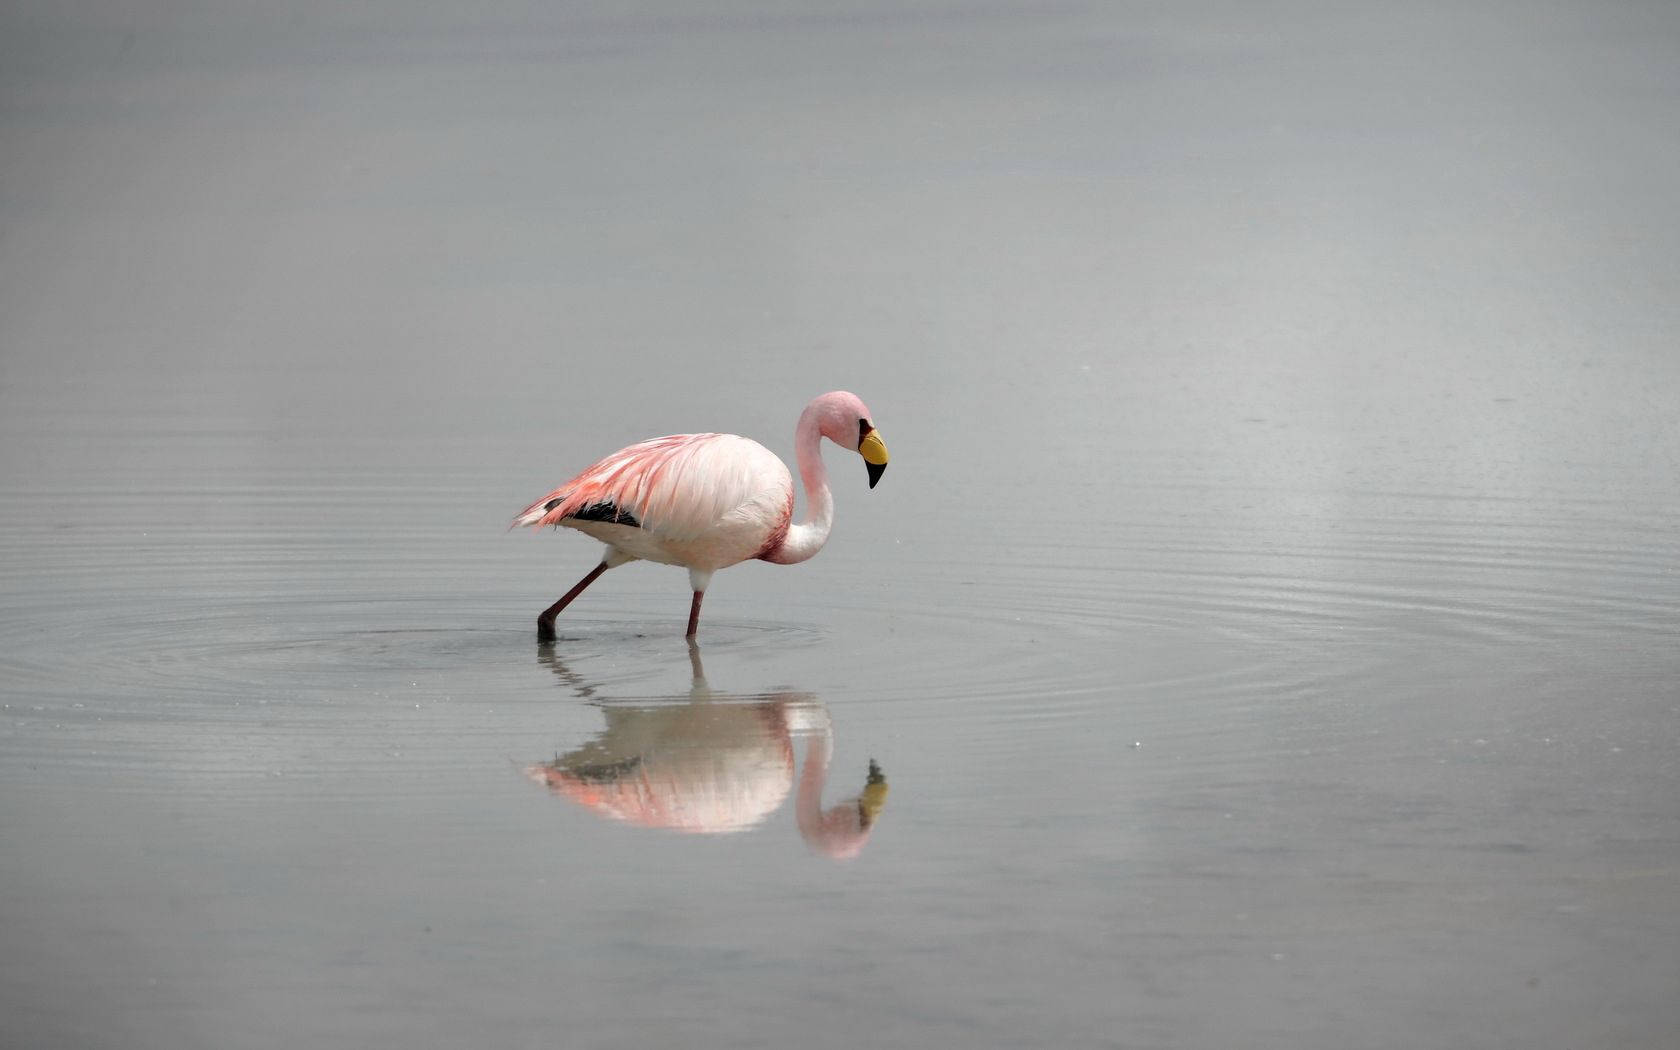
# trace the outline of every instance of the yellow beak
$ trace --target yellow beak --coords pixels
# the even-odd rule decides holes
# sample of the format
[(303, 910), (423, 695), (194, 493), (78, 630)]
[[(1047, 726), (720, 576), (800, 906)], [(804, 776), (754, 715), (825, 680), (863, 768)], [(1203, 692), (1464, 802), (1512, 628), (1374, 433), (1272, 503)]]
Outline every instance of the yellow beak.
[(884, 808), (888, 793), (888, 783), (879, 767), (872, 758), (870, 762), (868, 782), (859, 799), (860, 816), (864, 827), (870, 827)]
[(872, 430), (860, 441), (859, 452), (868, 464), (885, 466), (888, 462), (888, 451), (877, 431)]
[(889, 459), (887, 448), (877, 432), (872, 429), (860, 441), (858, 451), (866, 463), (870, 487), (873, 488), (884, 471)]

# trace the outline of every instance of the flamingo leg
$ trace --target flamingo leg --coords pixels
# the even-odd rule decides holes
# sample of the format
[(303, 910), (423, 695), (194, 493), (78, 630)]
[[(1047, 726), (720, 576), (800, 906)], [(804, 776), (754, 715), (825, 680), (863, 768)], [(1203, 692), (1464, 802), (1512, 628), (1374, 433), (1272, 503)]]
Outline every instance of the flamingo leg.
[(561, 598), (538, 617), (537, 633), (539, 641), (554, 641), (556, 637), (554, 623), (558, 614), (564, 609), (600, 575), (610, 566), (604, 562), (595, 567)]
[(687, 630), (685, 638), (693, 639), (697, 634), (697, 629), (700, 610), (704, 591), (694, 590), (693, 595)]

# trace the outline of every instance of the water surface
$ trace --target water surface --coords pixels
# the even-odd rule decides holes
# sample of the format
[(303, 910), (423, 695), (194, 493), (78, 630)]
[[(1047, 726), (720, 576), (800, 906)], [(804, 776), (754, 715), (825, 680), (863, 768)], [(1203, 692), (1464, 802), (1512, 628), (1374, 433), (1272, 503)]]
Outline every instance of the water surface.
[[(1673, 194), (1680, 21), (1663, 5), (1082, 6), (570, 7), (378, 5), (277, 10), (155, 4), (96, 14), (13, 4), (0, 35), (0, 1044), (35, 1047), (590, 1046), (1659, 1047), (1680, 1029), (1680, 698), (1676, 692), (1680, 205)], [(836, 534), (815, 561), (720, 572), (708, 595), (698, 653), (685, 645), (686, 576), (654, 565), (615, 569), (564, 614), (555, 645), (534, 641), (534, 616), (595, 562), (584, 537), (506, 533), (515, 511), (600, 454), (655, 433), (731, 429), (787, 457), (803, 401), (842, 386), (868, 401), (895, 457), (879, 488), (835, 448)]]

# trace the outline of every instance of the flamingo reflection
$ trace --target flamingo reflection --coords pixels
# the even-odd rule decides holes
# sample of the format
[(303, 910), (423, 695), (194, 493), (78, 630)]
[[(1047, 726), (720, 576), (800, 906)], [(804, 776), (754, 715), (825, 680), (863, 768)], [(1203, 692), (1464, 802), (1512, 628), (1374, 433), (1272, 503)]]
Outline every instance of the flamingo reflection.
[[(796, 784), (795, 817), (801, 836), (813, 850), (839, 860), (860, 854), (885, 803), (889, 786), (873, 759), (860, 793), (824, 809), (821, 801), (833, 753), (832, 719), (821, 701), (808, 693), (784, 692), (744, 697), (715, 692), (707, 685), (697, 645), (689, 645), (693, 682), (688, 695), (650, 704), (603, 704), (607, 728), (594, 740), (525, 771), (533, 780), (603, 816), (648, 827), (712, 834), (737, 832), (761, 823), (782, 805), (795, 786), (795, 739), (804, 738), (804, 763)], [(580, 696), (598, 701), (598, 689), (567, 668), (549, 645), (539, 646), (540, 658)]]

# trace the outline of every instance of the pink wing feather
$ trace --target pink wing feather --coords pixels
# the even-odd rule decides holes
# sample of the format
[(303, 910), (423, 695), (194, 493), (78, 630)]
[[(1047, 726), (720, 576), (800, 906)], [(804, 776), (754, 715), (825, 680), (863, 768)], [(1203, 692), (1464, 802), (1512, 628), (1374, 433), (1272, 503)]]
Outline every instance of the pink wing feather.
[(514, 519), (513, 526), (556, 526), (586, 508), (607, 502), (635, 516), (645, 530), (670, 538), (696, 538), (745, 503), (768, 500), (777, 509), (791, 502), (791, 480), (785, 466), (759, 444), (735, 435), (706, 433), (667, 436), (637, 443), (603, 458), (525, 509)]

